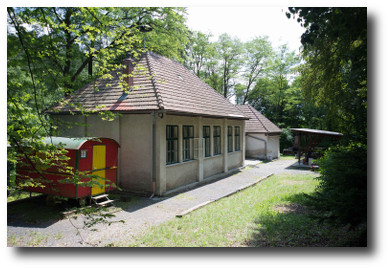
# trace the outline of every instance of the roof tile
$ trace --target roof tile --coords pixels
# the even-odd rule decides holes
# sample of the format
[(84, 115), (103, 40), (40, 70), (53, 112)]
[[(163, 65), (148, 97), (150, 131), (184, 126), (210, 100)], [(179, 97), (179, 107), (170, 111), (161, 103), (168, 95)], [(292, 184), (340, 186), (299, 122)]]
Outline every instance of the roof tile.
[(124, 97), (117, 72), (112, 72), (113, 79), (99, 79), (76, 92), (66, 99), (67, 105), (58, 104), (51, 109), (61, 112), (78, 111), (71, 103), (79, 103), (83, 109), (90, 110), (103, 106), (102, 110), (121, 111), (154, 110), (163, 109), (167, 111), (209, 116), (248, 119), (245, 115), (220, 94), (178, 62), (169, 59), (160, 55), (154, 53), (148, 52), (141, 57), (135, 69), (139, 71), (134, 73), (134, 85), (128, 95)]
[(246, 119), (245, 128), (245, 132), (248, 133), (280, 133), (283, 131), (273, 123), (250, 105), (236, 105), (237, 108), (248, 117), (251, 119), (247, 120)]

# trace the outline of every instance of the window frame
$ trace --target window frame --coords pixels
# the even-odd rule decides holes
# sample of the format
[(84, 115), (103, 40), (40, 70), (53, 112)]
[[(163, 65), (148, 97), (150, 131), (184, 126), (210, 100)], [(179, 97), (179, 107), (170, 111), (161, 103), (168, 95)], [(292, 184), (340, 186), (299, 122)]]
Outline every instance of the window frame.
[[(209, 126), (203, 126), (203, 130), (204, 148), (204, 157), (210, 157), (211, 155), (211, 127)], [(205, 131), (208, 129), (208, 132)]]
[[(214, 149), (213, 154), (214, 156), (223, 154), (222, 153), (221, 140), (221, 126), (213, 126), (213, 137)], [(220, 132), (215, 132), (218, 131)]]
[(240, 138), (241, 140), (240, 130), (240, 126), (235, 126), (234, 129), (234, 147), (235, 151), (240, 151), (241, 149), (241, 145)]
[(182, 128), (182, 162), (194, 160), (194, 126), (192, 125), (183, 125)]
[(233, 128), (232, 126), (228, 126), (227, 129), (227, 143), (228, 153), (234, 152), (233, 151)]
[[(179, 129), (178, 125), (166, 125), (166, 165), (169, 165), (179, 163), (178, 153), (179, 149), (178, 150), (179, 142)], [(172, 129), (170, 128), (176, 128), (176, 136), (168, 136), (168, 129)], [(171, 130), (170, 133), (171, 133), (175, 134), (175, 132)], [(168, 148), (172, 147), (172, 149)]]

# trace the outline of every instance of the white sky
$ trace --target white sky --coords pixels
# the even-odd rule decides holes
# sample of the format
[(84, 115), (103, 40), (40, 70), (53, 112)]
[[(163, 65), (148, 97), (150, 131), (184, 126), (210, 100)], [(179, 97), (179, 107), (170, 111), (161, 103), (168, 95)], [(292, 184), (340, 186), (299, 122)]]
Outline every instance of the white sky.
[(287, 7), (251, 6), (193, 6), (188, 8), (188, 17), (187, 24), (191, 30), (201, 31), (206, 33), (209, 32), (213, 34), (213, 42), (217, 39), (220, 34), (225, 33), (238, 38), (242, 41), (247, 41), (257, 36), (268, 36), (274, 48), (284, 44), (288, 44), (289, 49), (299, 52), (300, 42), (300, 37), (304, 30), (296, 20), (288, 19), (285, 14)]

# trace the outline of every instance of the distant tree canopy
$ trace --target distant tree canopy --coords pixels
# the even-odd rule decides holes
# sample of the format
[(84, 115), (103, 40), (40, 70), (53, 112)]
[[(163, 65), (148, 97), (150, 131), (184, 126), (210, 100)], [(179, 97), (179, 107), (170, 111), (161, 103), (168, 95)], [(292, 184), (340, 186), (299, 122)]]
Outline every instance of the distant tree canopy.
[(296, 19), (306, 30), (301, 39), (303, 47), (303, 57), (305, 62), (300, 71), (302, 77), (301, 86), (306, 102), (310, 103), (312, 109), (324, 112), (325, 128), (342, 132), (360, 141), (366, 141), (367, 135), (367, 8), (290, 8), (287, 17)]

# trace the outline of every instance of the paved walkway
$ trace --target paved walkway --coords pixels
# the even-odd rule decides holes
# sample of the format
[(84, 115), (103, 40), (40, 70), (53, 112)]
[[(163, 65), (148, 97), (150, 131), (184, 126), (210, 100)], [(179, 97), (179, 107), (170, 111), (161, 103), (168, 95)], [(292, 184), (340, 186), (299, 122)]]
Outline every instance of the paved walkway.
[[(106, 246), (113, 243), (125, 246), (127, 243), (122, 241), (129, 239), (137, 235), (151, 226), (159, 224), (174, 218), (176, 215), (206, 202), (216, 200), (243, 187), (257, 182), (259, 178), (265, 177), (270, 174), (287, 173), (301, 174), (314, 173), (306, 170), (299, 170), (288, 168), (297, 161), (293, 160), (277, 160), (267, 163), (261, 163), (257, 161), (247, 161), (247, 167), (232, 175), (217, 181), (215, 181), (170, 197), (147, 199), (149, 198), (140, 198), (136, 204), (127, 209), (117, 212), (113, 221), (125, 220), (125, 223), (114, 223), (109, 226), (103, 224), (92, 227), (98, 231), (91, 231), (87, 229), (79, 230), (81, 236), (77, 235), (78, 232), (68, 219), (65, 219), (42, 228), (8, 226), (8, 235), (23, 236), (24, 242), (28, 243), (39, 237), (41, 246), (70, 246), (74, 247), (95, 245), (96, 246)], [(76, 220), (71, 219), (75, 226), (82, 227), (83, 223), (83, 219), (79, 218)], [(82, 236), (84, 242), (80, 241)]]

